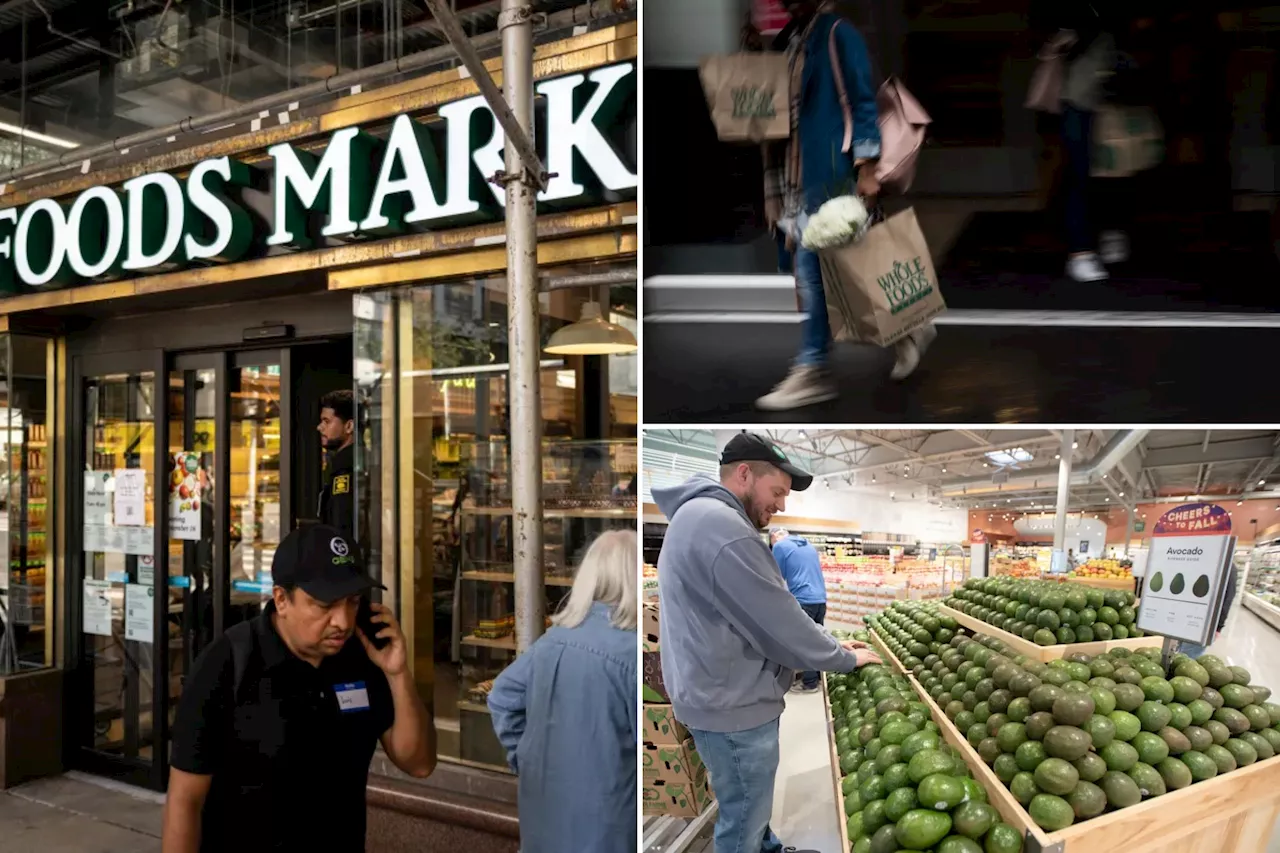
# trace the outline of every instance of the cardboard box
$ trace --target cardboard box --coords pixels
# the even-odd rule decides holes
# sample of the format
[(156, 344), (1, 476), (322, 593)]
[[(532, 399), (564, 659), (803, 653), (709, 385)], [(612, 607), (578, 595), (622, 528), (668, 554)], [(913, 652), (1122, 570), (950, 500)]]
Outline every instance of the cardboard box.
[(642, 608), (642, 648), (644, 652), (658, 652), (660, 648), (660, 635), (658, 604), (646, 602)]
[(644, 815), (664, 815), (676, 817), (696, 817), (706, 810), (712, 799), (711, 791), (704, 783), (675, 782), (659, 779), (651, 782), (646, 780), (642, 787), (642, 810)]
[(645, 651), (643, 655), (643, 698), (646, 703), (653, 703), (670, 704), (670, 696), (665, 686), (663, 677), (660, 653)]
[(653, 781), (661, 778), (673, 783), (678, 782), (693, 782), (704, 783), (707, 771), (697, 751), (692, 738), (676, 746), (659, 745), (648, 742), (642, 744), (642, 777), (645, 782)]
[(643, 706), (644, 720), (644, 740), (659, 745), (676, 746), (691, 738), (688, 730), (675, 719), (672, 706), (663, 704), (647, 704)]

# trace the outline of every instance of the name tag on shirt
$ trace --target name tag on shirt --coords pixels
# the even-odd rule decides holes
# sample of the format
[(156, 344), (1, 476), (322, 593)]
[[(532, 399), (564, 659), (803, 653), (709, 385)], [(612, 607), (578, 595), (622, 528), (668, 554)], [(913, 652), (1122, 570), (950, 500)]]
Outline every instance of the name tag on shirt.
[(362, 711), (370, 708), (368, 691), (365, 682), (359, 680), (358, 682), (333, 685), (340, 709), (344, 713)]

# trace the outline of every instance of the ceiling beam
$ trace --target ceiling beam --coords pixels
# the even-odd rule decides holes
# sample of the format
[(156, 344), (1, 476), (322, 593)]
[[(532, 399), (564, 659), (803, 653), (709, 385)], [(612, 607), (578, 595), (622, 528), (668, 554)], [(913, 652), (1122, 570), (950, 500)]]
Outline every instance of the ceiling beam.
[(971, 430), (961, 429), (955, 431), (960, 435), (974, 442), (978, 447), (985, 448), (989, 448), (993, 446), (989, 441)]
[(1206, 451), (1202, 444), (1153, 449), (1149, 450), (1143, 465), (1147, 470), (1176, 467), (1188, 467), (1206, 463), (1225, 463), (1250, 462), (1271, 458), (1275, 453), (1275, 440), (1271, 435), (1257, 438), (1228, 440), (1211, 443)]

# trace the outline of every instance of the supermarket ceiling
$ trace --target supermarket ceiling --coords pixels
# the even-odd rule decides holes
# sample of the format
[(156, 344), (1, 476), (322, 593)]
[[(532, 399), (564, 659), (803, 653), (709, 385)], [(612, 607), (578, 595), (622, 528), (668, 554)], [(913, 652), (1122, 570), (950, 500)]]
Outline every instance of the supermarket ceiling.
[[(1060, 430), (1027, 429), (933, 430), (851, 430), (813, 429), (763, 431), (818, 476), (816, 488), (883, 493), (896, 499), (927, 500), (943, 506), (972, 509), (991, 508), (1023, 512), (1054, 507), (1063, 435)], [(1202, 496), (1223, 499), (1280, 499), (1280, 430), (1120, 430), (1082, 429), (1073, 435), (1071, 510), (1100, 510), (1160, 499), (1171, 500)], [(721, 445), (735, 430), (645, 430), (645, 445), (700, 458), (715, 457), (718, 437)]]

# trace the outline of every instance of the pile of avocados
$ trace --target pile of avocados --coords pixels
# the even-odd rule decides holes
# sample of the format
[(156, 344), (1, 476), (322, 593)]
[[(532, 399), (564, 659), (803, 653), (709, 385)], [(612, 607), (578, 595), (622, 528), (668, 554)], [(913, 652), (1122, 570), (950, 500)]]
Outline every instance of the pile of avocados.
[(1042, 646), (1142, 637), (1144, 632), (1136, 626), (1135, 598), (1132, 592), (1096, 589), (1082, 584), (1007, 577), (968, 579), (945, 603), (949, 607)]
[[(1051, 832), (1274, 756), (1280, 749), (1280, 705), (1269, 703), (1270, 689), (1252, 684), (1249, 672), (1208, 654), (1194, 660), (1180, 653), (1171, 659), (1168, 673), (1160, 666), (1160, 649), (1116, 649), (1097, 657), (1075, 652), (1046, 664), (1015, 654), (997, 638), (953, 636), (947, 644), (931, 644), (931, 653), (911, 666), (912, 674), (1040, 826)], [(875, 621), (875, 629), (896, 654), (904, 649), (898, 615), (889, 612)]]
[(1015, 828), (1002, 822), (982, 786), (973, 779), (962, 758), (942, 740), (939, 729), (906, 678), (892, 674), (886, 666), (869, 665), (850, 675), (828, 675), (828, 686), (852, 853), (895, 853), (899, 851), (935, 851), (939, 853), (1021, 853), (1022, 838)]

